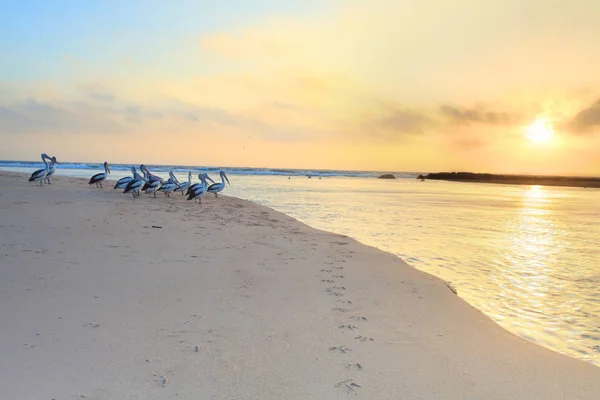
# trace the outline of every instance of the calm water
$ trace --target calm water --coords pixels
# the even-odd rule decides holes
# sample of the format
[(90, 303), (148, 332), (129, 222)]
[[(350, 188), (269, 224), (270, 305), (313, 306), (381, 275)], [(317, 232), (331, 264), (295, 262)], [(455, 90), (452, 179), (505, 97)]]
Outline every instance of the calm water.
[[(451, 282), (458, 290), (459, 295), (507, 329), (533, 342), (600, 366), (600, 261), (596, 249), (600, 236), (599, 189), (591, 189), (458, 183), (429, 181), (421, 182), (414, 179), (382, 180), (360, 177), (332, 177), (308, 179), (302, 176), (254, 175), (231, 175), (226, 194), (254, 201), (281, 211), (314, 227), (343, 234), (398, 255), (413, 266)], [(99, 171), (84, 169), (62, 170), (58, 173), (76, 176), (88, 176)], [(117, 179), (125, 175), (125, 171), (116, 171), (110, 178)], [(176, 173), (181, 180), (185, 180), (183, 173)], [(23, 169), (3, 167), (14, 171)]]

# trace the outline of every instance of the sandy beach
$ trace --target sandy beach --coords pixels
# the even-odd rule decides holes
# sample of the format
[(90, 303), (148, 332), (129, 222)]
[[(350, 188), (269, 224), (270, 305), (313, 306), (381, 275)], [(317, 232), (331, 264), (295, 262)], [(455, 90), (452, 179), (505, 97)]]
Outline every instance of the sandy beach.
[(205, 197), (201, 206), (179, 195), (135, 198), (113, 190), (109, 181), (103, 189), (90, 187), (85, 180), (58, 176), (50, 186), (34, 187), (24, 174), (0, 172), (0, 400), (53, 399), (343, 399), (355, 397), (365, 399), (598, 399), (600, 391), (600, 369), (526, 341), (506, 331), (454, 294), (442, 280), (417, 270), (392, 255), (342, 236), (313, 229), (277, 211), (225, 195)]

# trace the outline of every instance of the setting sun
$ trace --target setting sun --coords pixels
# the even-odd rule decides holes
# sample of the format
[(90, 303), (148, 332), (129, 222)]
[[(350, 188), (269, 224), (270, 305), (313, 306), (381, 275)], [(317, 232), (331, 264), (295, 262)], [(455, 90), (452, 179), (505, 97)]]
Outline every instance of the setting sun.
[(552, 138), (554, 133), (552, 127), (550, 123), (547, 119), (543, 118), (537, 120), (533, 123), (525, 128), (525, 132), (526, 130), (525, 136), (527, 139), (535, 143), (545, 143), (549, 142)]

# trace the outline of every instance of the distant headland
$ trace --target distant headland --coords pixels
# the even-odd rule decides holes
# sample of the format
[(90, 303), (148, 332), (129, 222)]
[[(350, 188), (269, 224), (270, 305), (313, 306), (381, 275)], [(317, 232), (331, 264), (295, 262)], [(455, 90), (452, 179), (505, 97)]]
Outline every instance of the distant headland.
[(467, 182), (491, 183), (504, 184), (533, 185), (556, 186), (600, 188), (600, 177), (579, 177), (557, 176), (521, 175), (507, 175), (483, 173), (461, 172), (441, 172), (439, 173), (430, 173), (426, 175), (419, 175), (417, 179), (441, 180)]

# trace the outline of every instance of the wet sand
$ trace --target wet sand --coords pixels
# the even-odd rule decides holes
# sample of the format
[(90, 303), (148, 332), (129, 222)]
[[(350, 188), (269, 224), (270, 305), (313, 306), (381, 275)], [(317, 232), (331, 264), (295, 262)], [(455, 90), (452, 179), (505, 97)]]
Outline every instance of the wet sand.
[(36, 187), (28, 183), (24, 174), (0, 172), (0, 399), (344, 399), (349, 398), (382, 399), (597, 399), (600, 392), (600, 369), (535, 345), (507, 332), (454, 294), (442, 280), (412, 268), (396, 257), (343, 236), (316, 230), (274, 210), (228, 196), (206, 196), (201, 205), (186, 201), (181, 195), (133, 198), (114, 190), (108, 182), (103, 190), (88, 186), (84, 180), (58, 176), (50, 186)]

